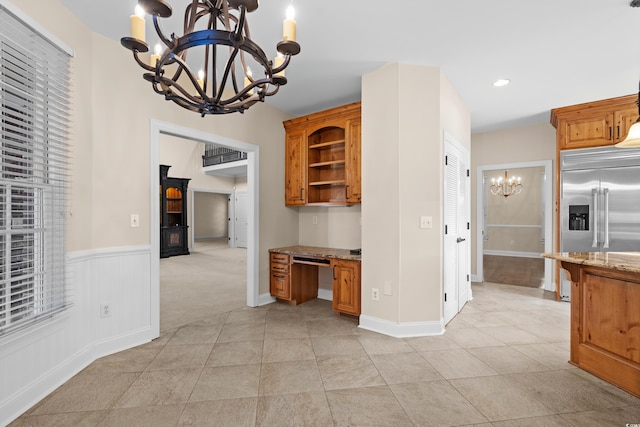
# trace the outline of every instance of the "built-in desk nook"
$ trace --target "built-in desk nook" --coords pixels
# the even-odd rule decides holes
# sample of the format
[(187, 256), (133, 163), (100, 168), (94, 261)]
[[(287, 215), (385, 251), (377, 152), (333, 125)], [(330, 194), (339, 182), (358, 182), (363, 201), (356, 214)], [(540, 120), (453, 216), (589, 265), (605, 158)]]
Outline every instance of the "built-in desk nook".
[(640, 397), (640, 253), (602, 252), (569, 252), (542, 255), (557, 260), (570, 275), (571, 285), (571, 330), (570, 363), (575, 365), (633, 394)]
[(352, 254), (349, 249), (342, 249), (302, 246), (287, 247), (270, 249), (270, 294), (277, 299), (294, 304), (300, 304), (318, 297), (318, 268), (330, 268), (332, 272), (332, 309), (340, 314), (359, 317), (361, 309), (360, 255)]

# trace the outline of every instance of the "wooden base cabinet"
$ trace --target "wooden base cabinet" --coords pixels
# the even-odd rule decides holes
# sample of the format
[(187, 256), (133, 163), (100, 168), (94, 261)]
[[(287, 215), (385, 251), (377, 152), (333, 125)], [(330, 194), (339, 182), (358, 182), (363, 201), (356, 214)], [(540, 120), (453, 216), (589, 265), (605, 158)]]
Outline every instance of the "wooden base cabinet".
[(360, 269), (361, 263), (357, 261), (334, 259), (330, 261), (333, 272), (333, 299), (332, 306), (333, 310), (342, 313), (358, 316), (361, 314), (361, 292)]
[(289, 247), (270, 250), (270, 294), (280, 301), (284, 301), (294, 304), (299, 304), (318, 297), (319, 275), (319, 269), (331, 269), (332, 275), (332, 309), (338, 313), (358, 318), (361, 313), (361, 262), (359, 256), (353, 256), (348, 249), (338, 249), (298, 246)]
[(290, 256), (285, 254), (280, 254), (272, 253), (270, 257), (270, 291), (271, 295), (277, 298), (287, 300), (291, 300), (290, 271)]
[(575, 264), (563, 261), (561, 266), (568, 271), (572, 282), (571, 299), (571, 335), (570, 362), (575, 365), (619, 387), (640, 398), (640, 309), (640, 274)]
[(290, 302), (295, 305), (317, 298), (318, 292), (318, 273), (317, 266), (293, 263), (289, 254), (271, 253), (270, 258), (270, 291), (271, 295), (279, 300)]

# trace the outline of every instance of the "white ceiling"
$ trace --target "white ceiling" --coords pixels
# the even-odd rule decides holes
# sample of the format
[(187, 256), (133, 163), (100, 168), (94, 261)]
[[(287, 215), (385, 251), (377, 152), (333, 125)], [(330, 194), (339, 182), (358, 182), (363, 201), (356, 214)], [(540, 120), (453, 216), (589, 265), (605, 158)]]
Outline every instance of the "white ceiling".
[[(396, 62), (440, 67), (471, 112), (472, 132), (478, 132), (548, 121), (551, 108), (636, 93), (640, 77), (640, 8), (631, 8), (628, 0), (409, 0), (398, 2), (372, 0), (263, 0), (257, 10), (248, 15), (252, 38), (271, 56), (275, 55), (275, 46), (282, 36), (282, 22), (287, 6), (292, 2), (296, 9), (297, 39), (303, 49), (287, 70), (288, 84), (266, 102), (297, 116), (360, 100), (360, 77), (388, 62)], [(110, 0), (107, 6), (103, 0), (59, 0), (93, 30), (115, 40), (129, 34), (129, 18), (137, 2), (133, 0)], [(181, 21), (188, 0), (167, 0)], [(506, 87), (494, 88), (491, 83), (498, 78), (508, 78), (513, 82)], [(148, 38), (153, 30), (149, 19), (147, 23)], [(176, 27), (173, 31), (180, 35), (181, 30)], [(141, 78), (138, 73), (130, 78)]]

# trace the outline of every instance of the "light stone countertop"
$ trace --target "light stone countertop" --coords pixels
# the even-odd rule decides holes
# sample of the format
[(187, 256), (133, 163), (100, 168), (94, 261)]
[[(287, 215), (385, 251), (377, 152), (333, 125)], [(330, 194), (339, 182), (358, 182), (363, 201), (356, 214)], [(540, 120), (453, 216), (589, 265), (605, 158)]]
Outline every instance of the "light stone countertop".
[(305, 257), (328, 258), (341, 259), (358, 261), (362, 260), (360, 255), (351, 255), (349, 249), (342, 249), (318, 247), (306, 246), (288, 246), (290, 247), (273, 248), (268, 251), (272, 253), (280, 253)]
[(593, 266), (615, 270), (636, 273), (640, 273), (640, 252), (564, 252), (560, 253), (546, 253), (542, 254), (543, 257), (576, 264)]

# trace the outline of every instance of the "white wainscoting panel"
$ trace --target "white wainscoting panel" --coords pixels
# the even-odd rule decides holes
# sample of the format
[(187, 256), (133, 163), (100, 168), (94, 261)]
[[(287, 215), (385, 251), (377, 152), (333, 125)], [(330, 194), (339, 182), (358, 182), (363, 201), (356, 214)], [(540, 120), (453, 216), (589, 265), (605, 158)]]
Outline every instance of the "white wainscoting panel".
[[(67, 278), (71, 291), (72, 308), (27, 330), (0, 339), (0, 425), (6, 425), (99, 357), (114, 353), (153, 340), (150, 319), (150, 246), (114, 248), (71, 253), (67, 255)], [(108, 302), (112, 313), (109, 317), (100, 317), (100, 304)]]

